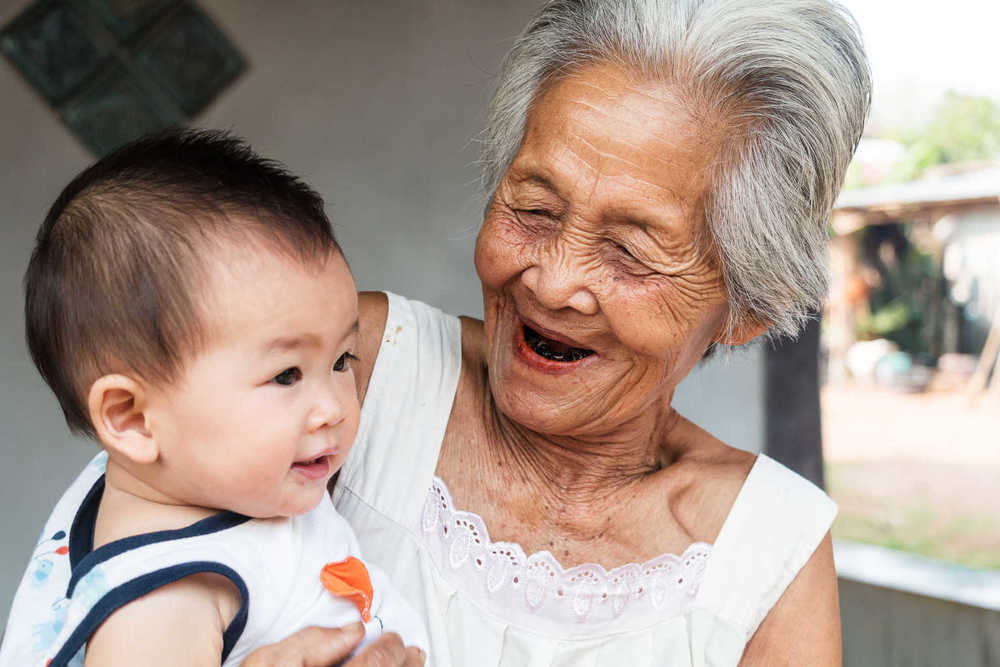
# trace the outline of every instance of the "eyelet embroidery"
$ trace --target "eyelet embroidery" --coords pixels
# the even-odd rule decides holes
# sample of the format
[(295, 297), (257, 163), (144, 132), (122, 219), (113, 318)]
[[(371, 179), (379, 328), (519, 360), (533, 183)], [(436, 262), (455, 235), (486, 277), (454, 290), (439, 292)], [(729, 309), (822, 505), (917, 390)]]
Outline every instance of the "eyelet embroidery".
[(711, 545), (699, 542), (690, 545), (681, 555), (663, 554), (644, 563), (628, 563), (608, 571), (597, 563), (588, 563), (565, 569), (548, 550), (526, 555), (519, 543), (492, 542), (484, 522), (477, 514), (456, 509), (446, 485), (435, 476), (422, 510), (421, 527), (429, 538), (436, 535), (440, 553), (452, 570), (474, 572), (490, 596), (521, 606), (527, 612), (573, 618), (579, 622), (617, 618), (629, 607), (636, 607), (641, 600), (660, 614), (670, 606), (681, 614), (693, 603), (703, 576), (711, 550)]

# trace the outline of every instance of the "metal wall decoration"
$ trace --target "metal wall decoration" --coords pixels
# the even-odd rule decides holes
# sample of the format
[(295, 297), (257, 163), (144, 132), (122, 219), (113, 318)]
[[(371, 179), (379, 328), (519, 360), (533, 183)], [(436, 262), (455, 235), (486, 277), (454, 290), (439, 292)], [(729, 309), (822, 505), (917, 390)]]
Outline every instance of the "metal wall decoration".
[(0, 49), (44, 99), (49, 103), (72, 133), (95, 155), (102, 156), (119, 145), (151, 131), (184, 124), (197, 115), (244, 71), (247, 62), (208, 16), (191, 0), (36, 0), (0, 31)]

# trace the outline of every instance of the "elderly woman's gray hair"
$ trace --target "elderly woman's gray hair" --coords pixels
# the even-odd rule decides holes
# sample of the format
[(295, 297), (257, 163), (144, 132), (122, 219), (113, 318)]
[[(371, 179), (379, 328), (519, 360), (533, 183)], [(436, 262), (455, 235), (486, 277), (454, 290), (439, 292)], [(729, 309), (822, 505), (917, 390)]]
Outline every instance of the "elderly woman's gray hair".
[(491, 195), (520, 147), (531, 103), (545, 84), (593, 62), (614, 63), (648, 77), (676, 85), (698, 114), (717, 110), (726, 126), (728, 138), (712, 175), (705, 210), (707, 224), (722, 270), (730, 304), (730, 332), (752, 323), (770, 326), (771, 335), (795, 335), (823, 301), (828, 285), (826, 246), (831, 211), (870, 107), (870, 74), (857, 26), (843, 8), (825, 0), (553, 0), (544, 6), (519, 38), (506, 59), (491, 108), (484, 149), (484, 187)]

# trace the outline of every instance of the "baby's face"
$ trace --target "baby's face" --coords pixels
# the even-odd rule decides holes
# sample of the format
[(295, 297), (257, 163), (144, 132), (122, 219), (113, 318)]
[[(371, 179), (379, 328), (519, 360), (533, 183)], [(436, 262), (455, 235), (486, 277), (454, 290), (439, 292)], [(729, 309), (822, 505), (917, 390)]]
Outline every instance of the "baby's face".
[(157, 489), (185, 504), (228, 510), (255, 517), (292, 516), (314, 509), (326, 492), (326, 482), (343, 463), (359, 427), (359, 406), (352, 363), (357, 341), (357, 299), (354, 281), (342, 255), (331, 256), (325, 263), (309, 265), (253, 245), (241, 248), (230, 244), (214, 255), (205, 303), (208, 345), (185, 365), (181, 378), (168, 388), (159, 390), (147, 419), (160, 447), (161, 484), (171, 487)]

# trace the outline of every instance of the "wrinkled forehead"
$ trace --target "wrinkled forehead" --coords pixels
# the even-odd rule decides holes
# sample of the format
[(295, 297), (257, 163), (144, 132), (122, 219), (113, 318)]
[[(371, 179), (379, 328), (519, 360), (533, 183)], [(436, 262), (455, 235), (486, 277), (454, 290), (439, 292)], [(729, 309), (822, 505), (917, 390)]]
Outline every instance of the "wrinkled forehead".
[(660, 208), (688, 209), (698, 205), (707, 191), (713, 169), (723, 144), (722, 123), (711, 114), (700, 114), (675, 85), (642, 78), (614, 65), (594, 64), (554, 80), (540, 91), (527, 118), (524, 142), (512, 164), (508, 175), (519, 181), (541, 180), (579, 199), (583, 197), (599, 209), (648, 205)]

